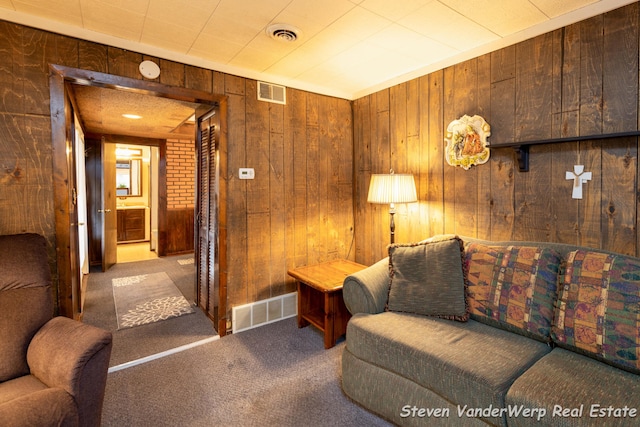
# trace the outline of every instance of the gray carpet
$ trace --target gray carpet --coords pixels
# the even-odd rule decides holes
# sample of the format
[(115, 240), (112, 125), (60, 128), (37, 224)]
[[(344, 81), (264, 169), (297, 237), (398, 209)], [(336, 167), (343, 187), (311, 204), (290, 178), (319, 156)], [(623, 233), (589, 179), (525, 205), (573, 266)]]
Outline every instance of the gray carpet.
[(225, 337), (213, 342), (143, 364), (109, 374), (103, 413), (103, 426), (363, 426), (390, 426), (387, 422), (379, 418), (350, 401), (341, 391), (340, 357), (345, 344), (343, 339), (332, 349), (324, 350), (322, 335), (313, 327), (297, 328), (295, 317)]
[(112, 287), (112, 279), (149, 273), (166, 272), (174, 283), (189, 302), (193, 302), (195, 298), (195, 264), (182, 265), (178, 261), (194, 257), (190, 255), (166, 257), (146, 261), (116, 264), (105, 273), (91, 271), (89, 275), (83, 315), (83, 322), (111, 331), (113, 335), (113, 347), (110, 366), (114, 366), (208, 338), (217, 335), (212, 323), (201, 310), (197, 309), (195, 313), (162, 321), (127, 329), (118, 330)]

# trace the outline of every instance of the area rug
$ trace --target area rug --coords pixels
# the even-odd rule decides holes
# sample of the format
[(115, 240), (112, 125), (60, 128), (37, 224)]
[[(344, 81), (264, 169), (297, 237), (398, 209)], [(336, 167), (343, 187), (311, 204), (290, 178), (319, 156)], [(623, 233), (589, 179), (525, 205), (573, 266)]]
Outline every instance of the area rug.
[(156, 322), (196, 312), (195, 310), (182, 294), (168, 275), (164, 272), (153, 273), (112, 279), (112, 286), (116, 312), (116, 316), (119, 330)]

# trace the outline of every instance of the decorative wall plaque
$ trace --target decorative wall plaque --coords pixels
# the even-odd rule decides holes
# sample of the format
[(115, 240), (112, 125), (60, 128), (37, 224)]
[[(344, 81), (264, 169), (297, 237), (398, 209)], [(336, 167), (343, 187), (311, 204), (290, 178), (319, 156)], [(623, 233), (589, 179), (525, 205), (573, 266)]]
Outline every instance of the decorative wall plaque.
[(445, 136), (445, 140), (447, 144), (445, 151), (445, 157), (448, 164), (452, 166), (460, 166), (467, 171), (471, 166), (486, 163), (490, 155), (487, 138), (490, 134), (490, 125), (481, 116), (477, 115), (470, 117), (465, 115), (458, 119), (453, 121), (448, 125)]

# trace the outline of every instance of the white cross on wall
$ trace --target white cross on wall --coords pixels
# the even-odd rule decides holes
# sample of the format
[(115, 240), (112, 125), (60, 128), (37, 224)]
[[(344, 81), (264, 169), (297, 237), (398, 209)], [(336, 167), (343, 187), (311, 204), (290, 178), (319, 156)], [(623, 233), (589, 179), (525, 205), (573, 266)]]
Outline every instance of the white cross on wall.
[(572, 198), (577, 199), (582, 199), (582, 184), (586, 183), (592, 179), (592, 172), (584, 172), (584, 165), (574, 165), (574, 171), (566, 171), (566, 179), (568, 180), (573, 179), (574, 181), (573, 185)]

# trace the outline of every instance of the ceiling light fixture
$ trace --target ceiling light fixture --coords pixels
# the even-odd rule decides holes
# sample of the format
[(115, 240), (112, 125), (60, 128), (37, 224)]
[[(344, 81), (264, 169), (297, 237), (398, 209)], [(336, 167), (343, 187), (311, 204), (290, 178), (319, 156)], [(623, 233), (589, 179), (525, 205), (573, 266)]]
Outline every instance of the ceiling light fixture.
[(295, 42), (300, 38), (302, 33), (301, 30), (294, 26), (287, 24), (273, 24), (268, 26), (266, 30), (267, 35), (274, 39), (279, 41), (290, 42)]
[(142, 117), (142, 116), (134, 114), (122, 114), (123, 117), (130, 119), (141, 119)]

